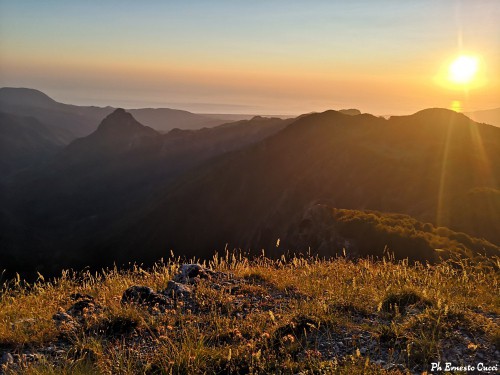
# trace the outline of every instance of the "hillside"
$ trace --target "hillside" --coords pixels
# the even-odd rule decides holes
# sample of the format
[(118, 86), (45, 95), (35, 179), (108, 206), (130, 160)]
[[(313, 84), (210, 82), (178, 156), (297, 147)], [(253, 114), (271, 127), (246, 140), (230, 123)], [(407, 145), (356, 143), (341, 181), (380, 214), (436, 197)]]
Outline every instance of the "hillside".
[(107, 253), (116, 247), (132, 254), (137, 247), (146, 248), (154, 255), (166, 247), (182, 253), (189, 249), (192, 255), (202, 256), (220, 247), (251, 249), (274, 249), (278, 237), (284, 249), (295, 249), (287, 237), (289, 228), (297, 227), (311, 204), (324, 203), (332, 207), (408, 214), (420, 221), (482, 238), (498, 246), (500, 240), (498, 227), (500, 212), (497, 208), (500, 174), (500, 129), (474, 122), (463, 115), (443, 109), (428, 109), (410, 116), (392, 117), (389, 121), (366, 114), (350, 116), (334, 111), (301, 116), (282, 131), (240, 152), (228, 154), (208, 165), (183, 177), (175, 186), (164, 190), (149, 203), (115, 225), (115, 229), (104, 238), (91, 244)]
[(477, 366), (480, 362), (494, 374), (500, 354), (499, 294), (497, 270), (487, 265), (447, 262), (433, 266), (394, 261), (389, 257), (373, 261), (364, 259), (354, 262), (343, 257), (326, 260), (304, 257), (283, 257), (273, 261), (262, 256), (253, 260), (237, 255), (226, 254), (220, 258), (216, 256), (204, 267), (171, 259), (148, 270), (137, 267), (129, 271), (108, 270), (101, 274), (86, 272), (80, 274), (64, 273), (62, 277), (49, 283), (42, 280), (30, 285), (13, 280), (0, 296), (0, 372), (8, 374), (106, 374), (110, 373), (143, 374), (204, 374), (261, 374), (330, 373), (347, 374), (398, 374), (430, 372), (432, 362), (449, 362), (455, 366)]
[[(297, 249), (309, 247), (321, 256), (332, 256), (333, 249), (337, 249), (336, 254), (345, 254), (353, 258), (372, 256), (382, 257), (386, 251), (390, 251), (398, 259), (406, 258), (410, 261), (417, 261), (435, 263), (443, 259), (462, 257), (466, 259), (472, 259), (483, 256), (500, 256), (500, 247), (481, 239), (471, 237), (464, 233), (455, 232), (445, 227), (436, 227), (429, 223), (423, 223), (407, 215), (383, 213), (375, 211), (364, 211), (333, 208), (323, 204), (315, 204), (308, 209), (299, 223), (288, 228), (285, 237), (292, 248)], [(281, 242), (278, 251), (286, 251)]]
[[(247, 147), (283, 129), (291, 120), (257, 117), (215, 127), (196, 130), (174, 130), (166, 134), (161, 134), (139, 123), (128, 113), (122, 110), (116, 110), (103, 120), (97, 130), (88, 136), (75, 141), (59, 152), (56, 156), (39, 167), (27, 170), (7, 184), (2, 195), (2, 208), (0, 212), (1, 229), (0, 233), (2, 266), (11, 272), (31, 272), (32, 276), (35, 269), (46, 274), (58, 273), (62, 267), (83, 267), (91, 263), (99, 267), (104, 264), (101, 256), (93, 259), (86, 249), (81, 249), (90, 241), (109, 234), (114, 224), (144, 205), (164, 188), (173, 185), (179, 177), (190, 170), (224, 154)], [(109, 255), (113, 257), (117, 252), (113, 250)], [(50, 254), (51, 262), (45, 261)]]
[(53, 128), (43, 123), (32, 117), (14, 115), (0, 112), (0, 181), (9, 175), (34, 164), (53, 155), (63, 147), (71, 137), (70, 135), (61, 129)]
[[(51, 275), (66, 267), (100, 267), (129, 261), (152, 262), (171, 249), (182, 255), (206, 258), (217, 248), (266, 249), (270, 255), (279, 257), (284, 251), (308, 248), (331, 256), (346, 246), (305, 236), (296, 237), (310, 209), (319, 203), (334, 208), (409, 215), (414, 228), (404, 235), (396, 252), (397, 257), (423, 260), (427, 256), (434, 260), (435, 250), (444, 240), (446, 252), (457, 248), (468, 255), (486, 252), (495, 254), (500, 242), (498, 226), (500, 219), (500, 136), (498, 128), (473, 122), (463, 115), (443, 109), (428, 109), (409, 116), (393, 117), (388, 120), (365, 114), (347, 114), (331, 111), (285, 120), (261, 117), (194, 131), (176, 130), (161, 134), (141, 124), (123, 110), (115, 110), (94, 133), (71, 144), (49, 163), (20, 175), (5, 187), (3, 208), (0, 213), (3, 268), (33, 277), (35, 270)], [(371, 248), (362, 254), (381, 254), (388, 236), (378, 231)], [(445, 227), (435, 238), (419, 229), (427, 223), (434, 227)], [(312, 232), (328, 227), (330, 218), (315, 223)], [(453, 238), (462, 237), (466, 243), (458, 246)], [(469, 237), (476, 244), (488, 244), (471, 247)], [(414, 237), (415, 245), (407, 243)]]

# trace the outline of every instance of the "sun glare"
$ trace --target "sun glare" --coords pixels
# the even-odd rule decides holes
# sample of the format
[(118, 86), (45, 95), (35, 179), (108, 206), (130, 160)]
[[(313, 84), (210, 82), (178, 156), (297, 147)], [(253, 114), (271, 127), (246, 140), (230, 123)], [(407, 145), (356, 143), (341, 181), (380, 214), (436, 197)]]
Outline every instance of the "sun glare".
[(478, 59), (475, 57), (462, 55), (457, 58), (453, 61), (449, 67), (449, 79), (453, 82), (459, 84), (466, 84), (471, 82), (474, 78), (478, 70)]

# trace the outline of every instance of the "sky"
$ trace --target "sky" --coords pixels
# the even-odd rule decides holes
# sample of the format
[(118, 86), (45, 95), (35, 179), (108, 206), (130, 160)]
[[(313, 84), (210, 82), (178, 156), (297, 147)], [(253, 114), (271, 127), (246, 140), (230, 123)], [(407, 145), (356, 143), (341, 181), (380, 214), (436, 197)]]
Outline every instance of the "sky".
[[(149, 107), (170, 107), (205, 113), (299, 114), (330, 109), (354, 108), (379, 115), (412, 113), (427, 107), (459, 108), (466, 111), (500, 107), (500, 0), (367, 0), (333, 1), (256, 0), (116, 1), (0, 0), (0, 86), (37, 88), (60, 102), (83, 105), (118, 106), (126, 108)], [(466, 84), (454, 84), (446, 79), (449, 64), (462, 53), (478, 58), (478, 72), (473, 82)]]

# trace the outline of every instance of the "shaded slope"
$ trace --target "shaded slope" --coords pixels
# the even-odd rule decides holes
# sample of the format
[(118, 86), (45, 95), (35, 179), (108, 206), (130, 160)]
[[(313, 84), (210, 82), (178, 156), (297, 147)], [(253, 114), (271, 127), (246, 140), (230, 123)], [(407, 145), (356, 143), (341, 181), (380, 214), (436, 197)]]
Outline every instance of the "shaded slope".
[(53, 155), (65, 145), (66, 138), (64, 132), (57, 129), (53, 129), (32, 117), (20, 116), (0, 112), (0, 179), (6, 178), (9, 174), (45, 159)]
[[(113, 224), (148, 204), (161, 191), (169, 188), (175, 179), (189, 170), (225, 153), (243, 148), (283, 129), (291, 120), (285, 120), (259, 117), (217, 127), (191, 131), (178, 129), (162, 135), (138, 122), (128, 112), (117, 110), (104, 119), (96, 131), (87, 137), (76, 140), (42, 168), (35, 170), (9, 185), (3, 218), (4, 254), (6, 259), (16, 254), (6, 268), (27, 271), (35, 266), (46, 273), (55, 272), (62, 267), (82, 267), (89, 264), (99, 266), (104, 256), (100, 254), (94, 257), (87, 252), (85, 246), (89, 242), (109, 234)], [(117, 250), (112, 250), (108, 256), (113, 258)], [(47, 262), (48, 253), (51, 261)]]
[(100, 160), (104, 158), (115, 157), (135, 149), (149, 147), (154, 138), (158, 138), (161, 136), (156, 131), (139, 123), (131, 114), (122, 109), (117, 109), (105, 118), (101, 123), (95, 132), (86, 137), (78, 139), (71, 143), (63, 152), (60, 159), (64, 163), (78, 163), (80, 159), (88, 159), (80, 161), (83, 163), (92, 160)]
[(500, 134), (497, 128), (476, 123), (464, 116), (447, 110), (432, 109), (419, 112), (411, 116), (397, 117), (386, 120), (369, 115), (348, 116), (335, 111), (303, 116), (276, 135), (251, 148), (229, 155), (180, 181), (174, 189), (167, 190), (142, 210), (124, 219), (117, 225), (118, 237), (111, 230), (106, 249), (119, 247), (133, 256), (137, 249), (146, 249), (157, 257), (166, 249), (173, 248), (177, 253), (206, 254), (225, 245), (256, 249), (273, 248), (278, 237), (287, 248), (287, 228), (299, 221), (307, 207), (317, 202), (325, 202), (334, 207), (405, 213), (423, 221), (458, 229), (498, 244), (500, 240), (494, 219), (484, 212), (481, 219), (490, 226), (478, 227), (474, 223), (475, 218), (465, 214), (458, 223), (453, 215), (458, 203), (473, 190), (481, 186), (498, 191), (497, 181), (500, 177)]

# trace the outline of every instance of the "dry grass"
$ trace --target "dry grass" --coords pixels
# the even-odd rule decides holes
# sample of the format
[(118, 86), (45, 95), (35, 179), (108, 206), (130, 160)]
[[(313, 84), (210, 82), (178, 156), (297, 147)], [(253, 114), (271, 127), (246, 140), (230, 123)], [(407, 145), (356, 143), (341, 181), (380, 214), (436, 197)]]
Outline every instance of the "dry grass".
[[(446, 352), (446, 343), (470, 339), (470, 350), (498, 350), (500, 300), (497, 267), (448, 262), (432, 266), (405, 262), (361, 260), (355, 262), (342, 257), (330, 260), (311, 258), (296, 258), (273, 260), (263, 257), (251, 260), (244, 257), (226, 254), (223, 258), (216, 257), (206, 266), (229, 275), (238, 282), (238, 289), (216, 288), (206, 280), (199, 284), (193, 297), (196, 309), (189, 308), (180, 301), (177, 307), (162, 313), (120, 303), (123, 291), (131, 285), (146, 285), (156, 290), (163, 289), (179, 268), (179, 259), (159, 263), (149, 270), (136, 267), (128, 271), (109, 270), (99, 274), (64, 275), (53, 282), (39, 281), (30, 286), (15, 279), (0, 296), (0, 350), (18, 355), (15, 364), (4, 367), (5, 373), (48, 374), (124, 374), (271, 373), (324, 373), (355, 374), (398, 373), (416, 369), (422, 371)], [(51, 317), (58, 312), (67, 310), (74, 302), (68, 297), (73, 293), (89, 294), (103, 309), (90, 313), (78, 327), (58, 326)], [(365, 350), (366, 342), (379, 342), (378, 354), (372, 349)], [(338, 350), (335, 344), (349, 337), (349, 344)], [(32, 360), (22, 355), (42, 353)], [(398, 306), (398, 301), (403, 301), (406, 306)], [(374, 361), (385, 356), (384, 362)]]

